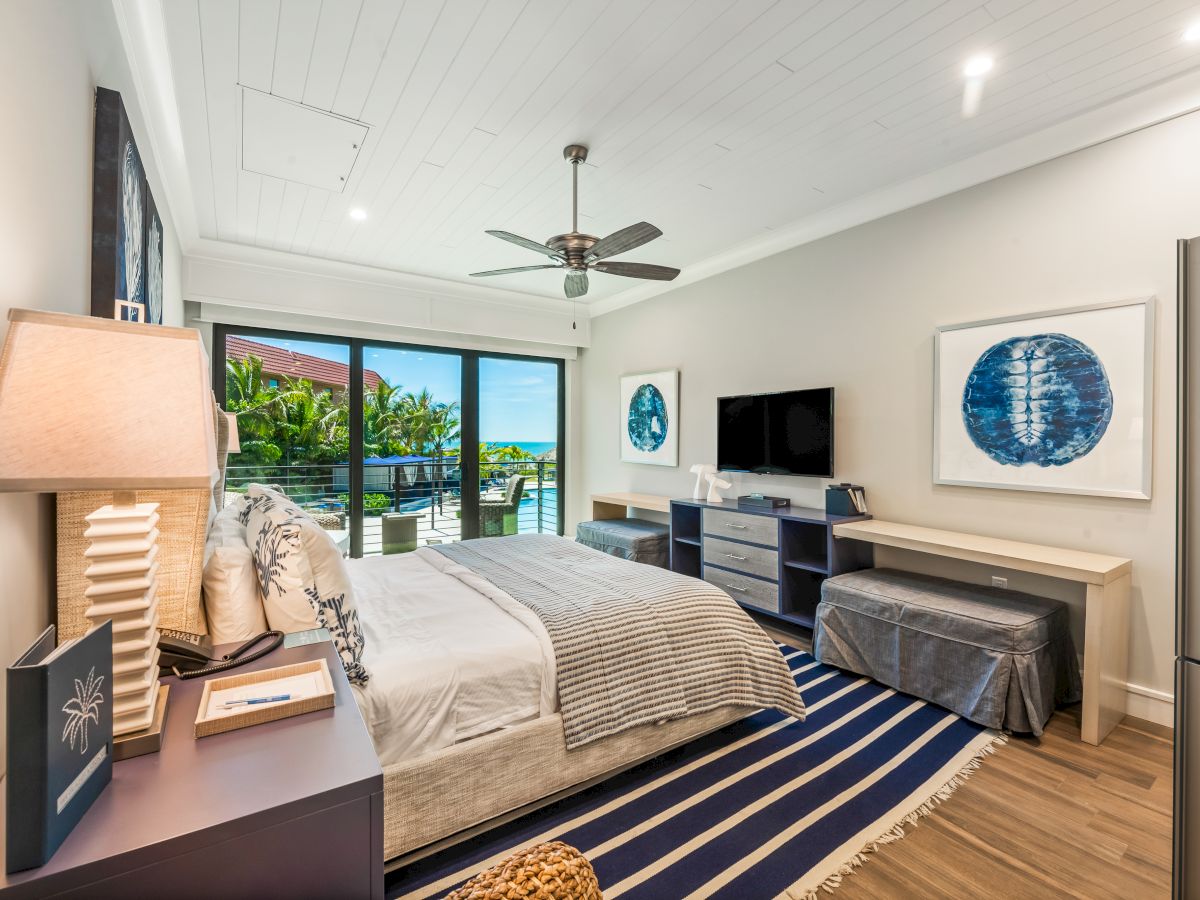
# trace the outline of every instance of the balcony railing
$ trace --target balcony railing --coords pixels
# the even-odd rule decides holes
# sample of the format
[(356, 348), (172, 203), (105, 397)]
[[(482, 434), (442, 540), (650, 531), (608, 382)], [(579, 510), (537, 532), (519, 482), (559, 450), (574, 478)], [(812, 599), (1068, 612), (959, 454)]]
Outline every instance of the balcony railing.
[[(379, 554), (382, 549), (382, 513), (395, 512), (418, 516), (418, 541), (421, 545), (461, 540), (461, 470), (456, 460), (426, 462), (364, 466), (363, 507), (363, 550), (365, 555)], [(259, 467), (229, 465), (226, 475), (226, 492), (241, 493), (252, 483), (277, 485), (299, 505), (316, 516), (323, 526), (332, 529), (349, 529), (349, 468), (348, 464)], [(555, 461), (534, 460), (509, 462), (480, 462), (480, 501), (502, 501), (509, 476), (517, 473), (525, 476), (524, 492), (515, 515), (516, 533), (557, 533), (559, 517), (557, 467)]]

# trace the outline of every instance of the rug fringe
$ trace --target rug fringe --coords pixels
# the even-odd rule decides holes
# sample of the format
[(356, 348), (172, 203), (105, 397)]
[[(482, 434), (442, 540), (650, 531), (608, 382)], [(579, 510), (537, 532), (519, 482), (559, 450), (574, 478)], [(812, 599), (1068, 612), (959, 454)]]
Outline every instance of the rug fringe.
[(907, 835), (907, 826), (916, 827), (920, 819), (929, 816), (977, 771), (986, 757), (995, 753), (997, 748), (1008, 742), (1008, 734), (998, 732), (988, 743), (982, 746), (949, 780), (918, 807), (866, 845), (815, 888), (800, 894), (786, 893), (782, 895), (793, 900), (820, 900), (822, 893), (831, 894), (842, 884), (845, 877), (851, 875), (869, 860), (869, 854), (876, 852), (882, 847), (902, 839)]

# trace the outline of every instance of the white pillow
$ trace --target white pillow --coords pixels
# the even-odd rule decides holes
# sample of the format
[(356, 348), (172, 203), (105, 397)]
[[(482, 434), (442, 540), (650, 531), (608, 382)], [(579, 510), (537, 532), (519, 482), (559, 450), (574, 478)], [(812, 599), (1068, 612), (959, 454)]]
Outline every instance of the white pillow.
[(258, 582), (252, 553), (244, 543), (240, 545), (216, 546), (203, 572), (203, 592), (210, 636), (214, 643), (244, 641), (267, 631), (267, 622), (259, 591)]
[(239, 520), (242, 504), (235, 502), (222, 509), (213, 521), (205, 547), (202, 588), (210, 636), (215, 644), (248, 639), (268, 630), (254, 567), (253, 556), (247, 544), (245, 527)]
[(291, 502), (279, 497), (261, 496), (256, 499), (252, 493), (250, 514), (247, 530), (267, 620), (273, 630), (291, 632), (321, 626), (328, 628), (351, 683), (365, 683), (368, 676), (362, 665), (363, 636), (342, 554), (330, 536)]

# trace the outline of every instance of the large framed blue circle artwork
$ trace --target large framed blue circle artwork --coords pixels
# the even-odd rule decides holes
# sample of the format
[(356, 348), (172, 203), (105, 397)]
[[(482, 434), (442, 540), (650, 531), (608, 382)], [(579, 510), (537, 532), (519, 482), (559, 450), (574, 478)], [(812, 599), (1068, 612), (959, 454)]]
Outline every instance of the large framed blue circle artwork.
[(659, 372), (622, 376), (620, 380), (620, 417), (619, 421), (621, 460), (627, 462), (667, 466), (678, 466), (678, 370), (669, 370)]
[(941, 327), (935, 337), (934, 482), (941, 484), (1149, 499), (1151, 492), (1151, 467), (1154, 305), (1153, 297)]

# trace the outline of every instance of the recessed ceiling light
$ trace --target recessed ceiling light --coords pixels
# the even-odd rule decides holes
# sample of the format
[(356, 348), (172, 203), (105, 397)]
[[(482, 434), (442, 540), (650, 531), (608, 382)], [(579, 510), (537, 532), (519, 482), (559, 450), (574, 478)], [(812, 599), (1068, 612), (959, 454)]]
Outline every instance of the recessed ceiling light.
[(1183, 40), (1187, 42), (1195, 42), (1200, 40), (1200, 21), (1191, 24), (1185, 31), (1183, 35)]
[(994, 59), (988, 55), (979, 55), (969, 58), (964, 66), (963, 73), (966, 78), (979, 78), (991, 71), (994, 65)]
[(367, 214), (365, 210), (361, 208), (356, 207), (349, 210), (349, 216), (356, 221), (363, 221), (367, 218)]

